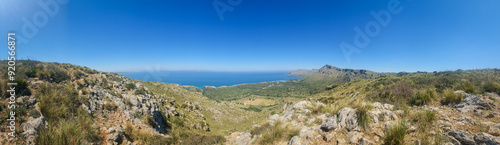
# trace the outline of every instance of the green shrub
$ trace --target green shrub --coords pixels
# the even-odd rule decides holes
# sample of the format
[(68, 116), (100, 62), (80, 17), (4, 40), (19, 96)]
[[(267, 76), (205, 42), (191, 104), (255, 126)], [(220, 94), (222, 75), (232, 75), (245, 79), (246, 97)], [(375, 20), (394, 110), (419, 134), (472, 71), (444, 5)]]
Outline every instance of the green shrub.
[(64, 81), (70, 79), (70, 76), (66, 73), (67, 72), (58, 68), (54, 68), (54, 69), (50, 71), (50, 76), (51, 82), (59, 83)]
[(259, 144), (267, 145), (268, 144), (272, 144), (276, 141), (284, 137), (286, 132), (286, 130), (282, 127), (282, 123), (278, 121), (274, 123), (275, 124), (267, 128), (265, 133), (263, 133), (261, 137), (258, 142), (259, 142)]
[(137, 88), (136, 87), (135, 84), (131, 83), (128, 83), (128, 85), (127, 83), (125, 87), (129, 90), (133, 90)]
[(404, 145), (405, 143), (405, 138), (408, 127), (406, 126), (404, 121), (400, 121), (397, 125), (395, 125), (389, 129), (388, 128), (385, 132), (384, 142), (383, 145)]
[(37, 76), (38, 69), (33, 69), (31, 70), (26, 72), (26, 76), (30, 78), (33, 78)]
[(450, 90), (445, 90), (444, 93), (444, 97), (441, 101), (441, 104), (444, 105), (453, 104), (457, 104), (461, 102), (463, 98), (463, 95), (461, 94), (456, 94), (452, 91)]
[(470, 93), (476, 93), (476, 86), (470, 82), (468, 81), (467, 81), (463, 84), (463, 88), (465, 92)]
[(486, 92), (494, 92), (500, 95), (500, 84), (496, 82), (488, 81), (490, 82), (486, 82), (483, 88), (484, 88)]
[(111, 111), (115, 111), (118, 107), (114, 102), (107, 102), (104, 106), (105, 109)]
[(357, 107), (356, 114), (358, 118), (358, 122), (360, 126), (362, 129), (366, 129), (371, 121), (371, 118), (368, 113), (372, 108), (373, 110), (373, 106), (369, 105), (358, 105)]
[(29, 84), (26, 80), (22, 79), (16, 79), (16, 83), (17, 83), (16, 89), (15, 91), (17, 96), (30, 96), (32, 93), (30, 89), (28, 88)]
[(142, 95), (146, 94), (146, 92), (143, 86), (142, 88), (138, 89), (133, 93), (136, 95)]
[(247, 108), (243, 108), (244, 110), (257, 112), (261, 112), (262, 110), (258, 108), (253, 105), (251, 105)]
[(29, 113), (30, 116), (34, 118), (37, 118), (41, 116), (40, 112), (36, 110), (31, 110)]
[(431, 101), (436, 97), (436, 94), (434, 90), (430, 89), (429, 89), (425, 92), (418, 91), (415, 95), (414, 95), (410, 101), (410, 104), (419, 106), (422, 105), (428, 104)]

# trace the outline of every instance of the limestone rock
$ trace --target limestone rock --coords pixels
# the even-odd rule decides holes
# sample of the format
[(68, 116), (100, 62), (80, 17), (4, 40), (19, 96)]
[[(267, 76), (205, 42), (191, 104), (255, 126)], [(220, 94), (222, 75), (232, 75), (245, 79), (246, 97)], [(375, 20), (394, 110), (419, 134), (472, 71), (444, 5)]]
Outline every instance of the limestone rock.
[(475, 145), (475, 142), (472, 135), (466, 132), (458, 131), (452, 131), (448, 133), (449, 135), (453, 137), (461, 143), (461, 144), (466, 145)]
[(117, 145), (122, 143), (123, 141), (123, 135), (125, 131), (122, 125), (117, 125), (119, 126), (112, 127), (107, 130), (108, 135), (107, 138), (112, 144)]
[(330, 118), (327, 119), (325, 123), (321, 124), (321, 125), (320, 129), (326, 132), (333, 130), (335, 130), (337, 127), (337, 119), (334, 115), (334, 117)]
[(302, 145), (302, 142), (300, 137), (296, 136), (294, 136), (290, 141), (288, 144), (289, 145)]
[(500, 136), (500, 123), (499, 123), (495, 125), (490, 127), (489, 132), (489, 134), (497, 136)]
[(498, 139), (491, 135), (486, 133), (477, 133), (476, 135), (475, 133), (474, 140), (475, 140), (477, 144), (482, 145), (500, 145), (500, 143), (499, 139)]
[(345, 128), (349, 131), (355, 130), (358, 131), (360, 130), (357, 120), (356, 110), (351, 108), (344, 108), (340, 110), (337, 116), (339, 120), (340, 129), (341, 128)]
[(373, 143), (367, 139), (363, 138), (359, 139), (359, 140), (357, 144), (358, 145), (373, 145)]
[(23, 137), (28, 138), (29, 136), (37, 134), (38, 131), (44, 127), (45, 127), (46, 121), (44, 117), (45, 116), (41, 116), (41, 117), (34, 119), (31, 120), (25, 123), (22, 124), (24, 132), (22, 133), (23, 135)]

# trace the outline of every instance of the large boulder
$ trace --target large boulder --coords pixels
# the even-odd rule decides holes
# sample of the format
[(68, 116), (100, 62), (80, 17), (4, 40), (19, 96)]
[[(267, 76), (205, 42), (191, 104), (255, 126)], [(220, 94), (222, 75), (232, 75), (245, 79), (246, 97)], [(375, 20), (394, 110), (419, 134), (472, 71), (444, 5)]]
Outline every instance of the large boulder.
[(358, 131), (360, 130), (357, 120), (357, 117), (356, 110), (351, 108), (342, 108), (337, 115), (339, 122), (340, 128), (345, 128), (349, 131), (355, 130)]
[(475, 140), (477, 144), (482, 145), (500, 145), (500, 141), (498, 139), (491, 135), (486, 133), (477, 133), (476, 135), (475, 133), (474, 140)]
[(452, 131), (447, 134), (453, 137), (461, 143), (461, 144), (466, 145), (474, 145), (476, 144), (474, 140), (472, 135), (466, 132), (458, 131)]
[(321, 123), (320, 129), (326, 132), (333, 130), (335, 130), (337, 127), (337, 120), (336, 116), (335, 116), (331, 118), (327, 118), (326, 122), (322, 124)]

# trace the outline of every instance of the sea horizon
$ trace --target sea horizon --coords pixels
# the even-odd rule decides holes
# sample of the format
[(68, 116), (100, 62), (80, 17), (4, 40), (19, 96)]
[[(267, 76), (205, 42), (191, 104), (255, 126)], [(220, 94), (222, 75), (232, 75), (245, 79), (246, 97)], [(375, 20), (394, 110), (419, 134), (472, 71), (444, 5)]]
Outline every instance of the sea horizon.
[(299, 77), (287, 75), (288, 71), (243, 71), (239, 72), (233, 71), (169, 71), (149, 72), (117, 72), (118, 74), (123, 75), (130, 78), (143, 81), (154, 81), (161, 82), (169, 84), (177, 84), (180, 86), (191, 86), (200, 88), (204, 89), (208, 86), (216, 87), (231, 86), (246, 84), (279, 81), (286, 81), (290, 80), (299, 79)]

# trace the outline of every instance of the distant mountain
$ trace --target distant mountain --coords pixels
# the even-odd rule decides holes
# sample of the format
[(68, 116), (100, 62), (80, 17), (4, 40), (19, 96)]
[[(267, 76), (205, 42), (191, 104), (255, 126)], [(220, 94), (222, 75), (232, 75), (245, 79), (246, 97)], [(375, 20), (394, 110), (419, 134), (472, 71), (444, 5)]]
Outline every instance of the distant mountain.
[(335, 66), (331, 65), (326, 65), (318, 69), (314, 69), (310, 70), (302, 69), (294, 70), (288, 73), (287, 74), (287, 75), (296, 76), (303, 78), (309, 77), (321, 79), (322, 78), (338, 78), (342, 79), (343, 82), (354, 81), (352, 80), (363, 79), (368, 79), (387, 76), (393, 76), (398, 74), (396, 73), (379, 73), (367, 70), (359, 69), (347, 69), (339, 68)]
[(319, 69), (314, 69), (310, 70), (304, 69), (296, 69), (298, 70), (294, 70), (287, 73), (287, 75), (292, 76), (296, 76), (302, 78), (306, 76), (308, 76), (319, 72)]

